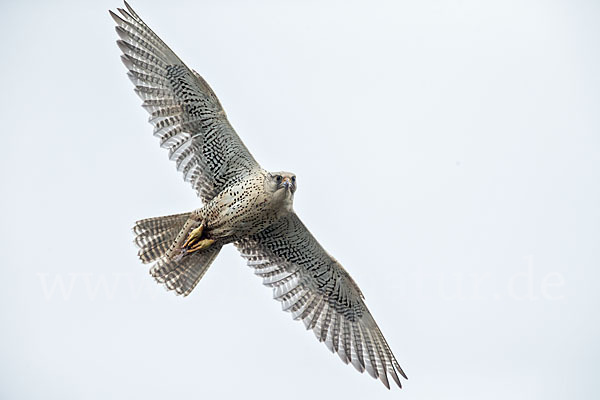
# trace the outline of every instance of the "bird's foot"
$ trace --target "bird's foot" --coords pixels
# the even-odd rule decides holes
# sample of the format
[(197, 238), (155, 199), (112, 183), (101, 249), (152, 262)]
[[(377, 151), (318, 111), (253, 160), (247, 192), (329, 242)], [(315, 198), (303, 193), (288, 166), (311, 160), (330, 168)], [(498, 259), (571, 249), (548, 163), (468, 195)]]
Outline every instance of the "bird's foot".
[(201, 224), (200, 226), (191, 231), (188, 237), (185, 242), (182, 246), (182, 250), (186, 253), (191, 253), (207, 248), (213, 244), (216, 241), (212, 239), (201, 239), (204, 229), (204, 224)]
[(187, 253), (190, 253), (205, 249), (211, 246), (215, 241), (216, 240), (210, 239), (204, 239), (194, 243), (191, 247), (187, 247), (186, 250)]
[(200, 239), (204, 229), (204, 224), (201, 224), (200, 226), (192, 230), (188, 235), (188, 237), (182, 246), (182, 247), (187, 248), (195, 242), (196, 242)]

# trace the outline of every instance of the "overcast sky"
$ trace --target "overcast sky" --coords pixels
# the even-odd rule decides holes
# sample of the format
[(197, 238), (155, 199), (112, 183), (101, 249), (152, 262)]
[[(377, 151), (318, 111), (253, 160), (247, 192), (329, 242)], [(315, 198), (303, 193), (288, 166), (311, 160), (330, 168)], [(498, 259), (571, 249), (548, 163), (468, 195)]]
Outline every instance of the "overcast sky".
[(201, 203), (160, 148), (121, 63), (113, 23), (106, 10), (122, 6), (119, 1), (2, 2), (0, 6), (2, 155), (0, 159), (2, 283), (0, 294), (0, 397), (5, 399), (268, 398), (538, 399), (599, 398), (600, 305), (600, 4), (595, 1), (300, 1), (132, 1), (132, 6), (189, 66), (201, 73), (215, 90), (241, 138), (265, 169), (294, 171), (299, 177), (294, 209), (324, 247), (344, 265), (360, 286), (368, 304), (409, 379), (401, 392), (389, 393), (382, 384), (344, 364), (285, 312), (231, 246), (225, 248), (189, 298), (176, 297), (154, 282), (136, 256), (131, 230), (134, 220), (196, 209)]

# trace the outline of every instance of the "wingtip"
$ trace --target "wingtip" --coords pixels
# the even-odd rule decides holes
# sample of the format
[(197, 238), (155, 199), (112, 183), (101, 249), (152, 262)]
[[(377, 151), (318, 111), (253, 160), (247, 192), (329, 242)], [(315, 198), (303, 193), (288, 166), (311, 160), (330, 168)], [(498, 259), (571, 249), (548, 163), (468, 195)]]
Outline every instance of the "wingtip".
[(127, 52), (129, 49), (127, 43), (121, 39), (116, 41), (117, 45), (123, 53), (127, 53)]
[(390, 372), (390, 374), (395, 382), (398, 386), (401, 390), (402, 389), (402, 385), (400, 380), (394, 368), (392, 368)]
[(362, 373), (365, 371), (365, 367), (364, 366), (360, 361), (361, 360), (357, 358), (359, 357), (352, 357), (351, 362), (355, 369), (361, 373)]
[(349, 362), (349, 360), (344, 351), (339, 351), (343, 349), (340, 348), (337, 352), (338, 357), (346, 364), (350, 363)]
[(132, 19), (134, 19), (129, 13), (129, 12), (122, 8), (117, 8), (118, 12), (124, 17), (128, 19), (134, 20)]
[(135, 11), (133, 9), (129, 4), (128, 2), (124, 0), (124, 2), (125, 6), (131, 15), (136, 18), (139, 18)]
[(139, 80), (130, 69), (128, 72), (127, 70), (127, 75), (131, 82), (136, 86), (139, 84)]
[(117, 34), (122, 40), (126, 40), (130, 38), (130, 36), (129, 34), (122, 26), (118, 25), (116, 27), (115, 25), (115, 29), (117, 33)]
[(400, 374), (401, 374), (404, 379), (408, 380), (408, 378), (404, 371), (403, 370), (397, 362), (396, 364), (396, 368)]
[(108, 10), (111, 17), (118, 25), (122, 25), (126, 23), (125, 22), (121, 17), (111, 10)]
[(389, 391), (390, 389), (391, 391), (389, 381), (387, 378), (387, 374), (384, 372), (379, 374), (379, 379)]
[(134, 68), (133, 62), (130, 59), (127, 54), (122, 54), (121, 56), (121, 60), (126, 67), (126, 68), (130, 70)]

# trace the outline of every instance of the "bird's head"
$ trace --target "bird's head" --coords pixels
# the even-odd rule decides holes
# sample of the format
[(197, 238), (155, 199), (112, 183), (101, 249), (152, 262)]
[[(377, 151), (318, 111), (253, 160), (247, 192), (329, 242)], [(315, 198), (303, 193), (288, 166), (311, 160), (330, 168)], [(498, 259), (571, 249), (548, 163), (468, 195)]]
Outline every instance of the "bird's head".
[(269, 174), (269, 185), (274, 193), (282, 190), (290, 192), (293, 195), (297, 187), (296, 175), (290, 172), (282, 172), (274, 172)]
[(297, 180), (295, 174), (289, 172), (285, 172), (273, 172), (268, 174), (266, 181), (266, 187), (268, 191), (272, 193), (275, 198), (286, 203), (287, 205), (291, 207), (294, 193), (295, 193), (297, 186)]

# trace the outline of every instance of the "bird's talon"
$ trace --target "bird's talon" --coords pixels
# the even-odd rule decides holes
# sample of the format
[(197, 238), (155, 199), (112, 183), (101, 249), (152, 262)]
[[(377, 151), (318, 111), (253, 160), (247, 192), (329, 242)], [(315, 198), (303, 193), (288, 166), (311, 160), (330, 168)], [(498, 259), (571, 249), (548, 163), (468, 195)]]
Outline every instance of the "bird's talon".
[(205, 240), (200, 240), (187, 250), (187, 253), (190, 253), (205, 249), (212, 245), (215, 241), (216, 240), (210, 239), (203, 239)]
[(200, 226), (191, 231), (187, 239), (183, 245), (184, 248), (186, 248), (195, 241), (199, 240), (203, 232), (204, 226), (202, 223)]

